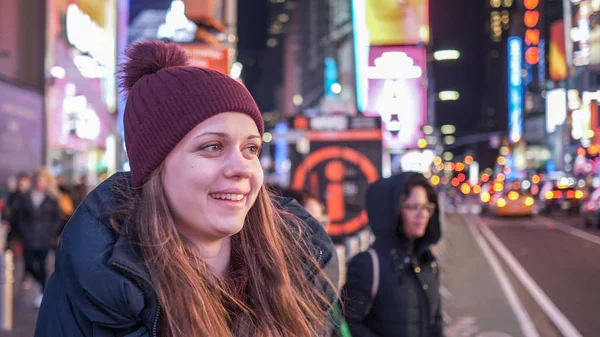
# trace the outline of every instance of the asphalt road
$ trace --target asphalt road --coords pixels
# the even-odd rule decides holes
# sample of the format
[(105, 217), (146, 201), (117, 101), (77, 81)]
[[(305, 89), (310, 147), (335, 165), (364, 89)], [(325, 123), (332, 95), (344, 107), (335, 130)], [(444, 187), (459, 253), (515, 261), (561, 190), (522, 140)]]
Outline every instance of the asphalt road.
[[(582, 336), (600, 336), (600, 229), (585, 229), (581, 218), (562, 215), (554, 215), (550, 217), (541, 217), (510, 219), (503, 219), (488, 217), (472, 217), (480, 220), (479, 227), (488, 227), (518, 262), (558, 311), (557, 316), (563, 315)], [(508, 255), (498, 251), (498, 256)], [(547, 303), (542, 308), (552, 306)]]

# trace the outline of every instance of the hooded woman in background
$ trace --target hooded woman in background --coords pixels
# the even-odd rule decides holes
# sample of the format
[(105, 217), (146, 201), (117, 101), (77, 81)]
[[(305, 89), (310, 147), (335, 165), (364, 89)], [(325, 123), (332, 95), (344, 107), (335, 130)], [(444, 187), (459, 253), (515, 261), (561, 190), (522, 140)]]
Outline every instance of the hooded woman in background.
[(349, 263), (346, 282), (343, 292), (346, 317), (353, 337), (443, 337), (443, 325), (441, 311), (439, 269), (435, 258), (429, 247), (438, 242), (441, 235), (437, 195), (425, 177), (416, 173), (404, 173), (374, 182), (368, 189), (366, 202), (370, 225), (376, 237), (376, 241), (368, 252), (359, 253)]

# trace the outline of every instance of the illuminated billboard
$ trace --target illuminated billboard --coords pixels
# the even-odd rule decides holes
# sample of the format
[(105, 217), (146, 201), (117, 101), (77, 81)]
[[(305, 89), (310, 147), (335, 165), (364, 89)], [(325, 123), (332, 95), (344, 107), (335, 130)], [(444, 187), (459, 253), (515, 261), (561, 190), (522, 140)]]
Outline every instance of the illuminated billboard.
[(513, 36), (508, 39), (508, 81), (509, 85), (508, 90), (508, 101), (509, 133), (509, 138), (512, 143), (516, 143), (521, 140), (523, 132), (523, 86), (521, 72), (522, 74), (523, 54), (523, 42), (521, 38)]
[(230, 49), (226, 46), (214, 46), (205, 44), (191, 43), (180, 43), (179, 46), (183, 48), (187, 53), (193, 66), (201, 67), (216, 70), (224, 74), (229, 75), (230, 63), (229, 65), (230, 57)]
[(567, 61), (565, 45), (564, 23), (563, 20), (559, 20), (550, 25), (549, 67), (549, 76), (554, 81), (565, 80), (567, 77)]
[(428, 0), (365, 0), (365, 12), (366, 26), (369, 33), (369, 42), (372, 46), (376, 45), (380, 46), (387, 45), (411, 45), (429, 42), (429, 33)]
[(356, 77), (356, 104), (359, 111), (363, 112), (366, 108), (368, 80), (365, 73), (368, 63), (370, 46), (390, 46), (428, 44), (430, 38), (429, 17), (428, 13), (429, 7), (429, 0), (352, 0), (352, 13), (354, 44), (355, 73)]
[(426, 56), (425, 48), (417, 47), (371, 47), (369, 53), (369, 62), (364, 74), (367, 79), (367, 99), (364, 114), (370, 116), (382, 116), (384, 130), (390, 130), (392, 134), (384, 132), (384, 148), (413, 148), (417, 147), (418, 140), (422, 138), (421, 127), (426, 124), (427, 108), (427, 89)]

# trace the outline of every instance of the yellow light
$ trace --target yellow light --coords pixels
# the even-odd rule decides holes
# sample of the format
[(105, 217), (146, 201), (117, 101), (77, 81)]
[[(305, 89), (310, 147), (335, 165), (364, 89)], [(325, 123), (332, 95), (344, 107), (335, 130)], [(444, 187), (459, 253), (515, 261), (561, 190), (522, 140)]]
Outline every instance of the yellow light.
[(497, 161), (498, 165), (504, 165), (505, 163), (505, 158), (503, 156), (499, 156), (501, 157), (498, 157)]
[(461, 186), (461, 192), (466, 195), (467, 193), (468, 195), (471, 191), (471, 189), (469, 185), (465, 183), (464, 182)]
[(264, 133), (262, 138), (265, 143), (268, 143), (272, 141), (273, 137), (271, 133), (270, 132), (266, 132)]
[(444, 101), (455, 101), (459, 99), (460, 95), (458, 91), (448, 90), (446, 91), (442, 91), (438, 93), (439, 100)]
[(443, 159), (447, 161), (448, 161), (452, 160), (454, 156), (453, 155), (451, 152), (444, 152), (443, 155)]
[(482, 202), (486, 203), (490, 201), (490, 194), (487, 192), (483, 192), (485, 193), (482, 193), (480, 197)]
[(294, 95), (292, 100), (294, 105), (299, 106), (303, 104), (303, 99), (302, 95), (297, 94), (295, 95)]
[(552, 199), (554, 197), (554, 193), (551, 191), (549, 191), (545, 193), (545, 199)]
[(584, 137), (589, 139), (593, 138), (595, 134), (593, 130), (586, 130), (584, 134)]
[(472, 156), (466, 156), (465, 159), (465, 163), (468, 165), (472, 164), (474, 160)]
[(456, 130), (456, 127), (453, 125), (449, 125), (443, 125), (440, 129), (443, 135), (444, 134), (454, 134)]
[(503, 189), (504, 188), (502, 183), (495, 183), (493, 188), (495, 192), (501, 192)]
[(514, 201), (518, 199), (519, 197), (519, 196), (518, 192), (514, 191), (510, 191), (512, 192), (509, 192), (508, 197), (510, 200)]
[(434, 54), (434, 59), (438, 61), (447, 60), (455, 60), (459, 58), (461, 53), (457, 50), (441, 50), (439, 51), (435, 51)]
[(583, 198), (584, 194), (582, 191), (579, 190), (575, 192), (575, 197), (576, 199), (580, 199)]
[(532, 183), (536, 184), (540, 182), (540, 177), (538, 175), (534, 175), (532, 178)]
[(481, 187), (479, 185), (475, 185), (472, 190), (474, 192), (472, 193), (479, 194), (481, 191)]
[(427, 148), (427, 141), (424, 139), (419, 139), (418, 142), (418, 147), (421, 149), (425, 148), (426, 146)]
[(531, 197), (527, 197), (525, 201), (525, 205), (528, 206), (532, 206), (534, 203), (534, 199)]
[(435, 157), (433, 161), (434, 165), (439, 166), (442, 162), (442, 158), (439, 157)]
[(455, 143), (456, 139), (454, 136), (446, 135), (448, 136), (444, 136), (443, 139), (444, 144), (449, 145), (451, 145)]
[(456, 170), (457, 172), (461, 172), (465, 169), (465, 165), (462, 163), (460, 162), (456, 164)]
[(500, 207), (501, 208), (506, 206), (506, 200), (502, 198), (500, 198), (497, 203), (498, 207)]
[(431, 183), (433, 186), (437, 186), (440, 182), (440, 180), (439, 176), (435, 175), (431, 177)]

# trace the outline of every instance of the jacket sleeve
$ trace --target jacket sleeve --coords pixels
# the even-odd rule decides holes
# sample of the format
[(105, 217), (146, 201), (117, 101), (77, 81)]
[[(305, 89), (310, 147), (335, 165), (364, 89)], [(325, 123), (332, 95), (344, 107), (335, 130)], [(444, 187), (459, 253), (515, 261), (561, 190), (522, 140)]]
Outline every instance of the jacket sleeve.
[[(68, 293), (63, 283), (57, 275), (53, 274), (49, 280), (42, 304), (38, 315), (34, 337), (86, 337), (90, 336), (107, 337), (113, 337), (117, 335), (128, 337), (151, 337), (145, 327), (140, 325), (122, 329), (118, 332), (112, 328), (103, 326), (87, 319), (82, 311), (79, 310), (69, 299)], [(100, 306), (93, 310), (103, 310)]]
[[(52, 275), (45, 290), (42, 304), (38, 316), (35, 337), (85, 337), (90, 336), (107, 337), (120, 336), (141, 337), (146, 329), (142, 326), (146, 312), (146, 294), (136, 281), (128, 278), (105, 264), (111, 253), (110, 247), (114, 244), (113, 232), (107, 227), (92, 213), (87, 205), (83, 204), (74, 215), (62, 236), (56, 252), (55, 271)], [(140, 332), (133, 336), (132, 332)]]
[(10, 196), (9, 196), (3, 209), (1, 214), (2, 220), (2, 221), (7, 223), (11, 226), (13, 226), (13, 206), (14, 200), (13, 202), (14, 197), (12, 195)]
[[(439, 302), (438, 304), (436, 312), (434, 314), (434, 323), (432, 329), (432, 336), (435, 337), (443, 337), (444, 335), (444, 326), (442, 310), (442, 299), (441, 294), (439, 294), (439, 289), (438, 291)], [(438, 269), (436, 277), (438, 282), (438, 286), (439, 284), (441, 287), (440, 273), (439, 269)]]
[(353, 337), (378, 337), (365, 323), (365, 319), (369, 313), (369, 308), (375, 300), (371, 296), (373, 281), (373, 265), (369, 253), (365, 252), (356, 255), (350, 262), (348, 266), (346, 282), (343, 289), (342, 294), (345, 317)]
[(440, 300), (440, 303), (435, 314), (434, 320), (435, 320), (433, 328), (432, 335), (434, 337), (443, 337), (444, 333), (443, 329), (444, 327), (442, 311), (442, 304)]

